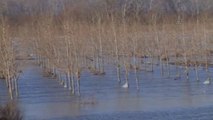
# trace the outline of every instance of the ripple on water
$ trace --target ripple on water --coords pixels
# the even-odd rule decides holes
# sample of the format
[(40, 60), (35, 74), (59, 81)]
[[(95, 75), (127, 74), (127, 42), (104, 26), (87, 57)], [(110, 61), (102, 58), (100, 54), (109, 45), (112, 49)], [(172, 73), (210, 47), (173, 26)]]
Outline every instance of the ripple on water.
[[(59, 84), (58, 81), (43, 77), (40, 68), (29, 64), (24, 70), (24, 72), (19, 81), (19, 86), (20, 94), (18, 101), (24, 112), (26, 120), (34, 119), (36, 120), (40, 119), (55, 120), (73, 120), (77, 119), (82, 120), (130, 120), (128, 119), (135, 120), (141, 119), (148, 120), (186, 120), (191, 119), (195, 120), (202, 119), (202, 120), (213, 119), (213, 111), (211, 106), (213, 105), (213, 89), (212, 85), (207, 86), (202, 84), (206, 78), (206, 74), (203, 70), (199, 70), (200, 76), (200, 82), (197, 82), (195, 78), (195, 72), (191, 69), (190, 80), (186, 80), (182, 72), (180, 80), (175, 80), (171, 77), (166, 76), (160, 77), (160, 71), (154, 71), (154, 73), (140, 71), (138, 75), (140, 80), (139, 84), (140, 88), (139, 93), (136, 89), (135, 77), (134, 74), (130, 74), (129, 79), (130, 88), (128, 90), (121, 88), (121, 87), (124, 82), (124, 72), (122, 72), (122, 79), (123, 81), (121, 85), (118, 84), (116, 78), (116, 69), (106, 68), (106, 76), (96, 76), (92, 75), (86, 71), (83, 74), (81, 78), (81, 97), (71, 95), (71, 92)], [(0, 80), (0, 102), (7, 101), (7, 89), (5, 88), (4, 81)], [(171, 76), (175, 76), (174, 67), (171, 66)], [(156, 66), (155, 70), (160, 70), (160, 68)]]

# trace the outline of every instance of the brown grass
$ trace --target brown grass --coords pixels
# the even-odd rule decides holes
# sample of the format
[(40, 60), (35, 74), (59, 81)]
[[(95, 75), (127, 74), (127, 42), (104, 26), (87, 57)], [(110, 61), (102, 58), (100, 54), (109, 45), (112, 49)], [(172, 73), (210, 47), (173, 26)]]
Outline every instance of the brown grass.
[(18, 107), (15, 103), (8, 103), (7, 105), (3, 106), (0, 107), (0, 120), (22, 120), (23, 118), (21, 113)]

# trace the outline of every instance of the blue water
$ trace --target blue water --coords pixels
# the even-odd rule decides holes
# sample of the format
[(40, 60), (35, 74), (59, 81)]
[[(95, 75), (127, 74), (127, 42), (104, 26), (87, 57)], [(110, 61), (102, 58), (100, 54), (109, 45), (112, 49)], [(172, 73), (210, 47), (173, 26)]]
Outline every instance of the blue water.
[[(19, 81), (20, 96), (16, 99), (23, 113), (26, 120), (110, 120), (142, 120), (186, 120), (190, 119), (197, 120), (213, 120), (213, 86), (203, 84), (207, 77), (206, 72), (201, 68), (199, 68), (200, 81), (196, 81), (195, 73), (194, 69), (190, 69), (190, 79), (186, 80), (184, 72), (181, 72), (181, 78), (177, 80), (174, 80), (174, 76), (176, 75), (174, 66), (170, 66), (170, 71), (171, 73), (170, 78), (167, 74), (163, 76), (161, 75), (159, 66), (154, 66), (154, 73), (142, 71), (138, 72), (140, 90), (137, 92), (135, 78), (132, 70), (130, 72), (129, 79), (130, 83), (130, 87), (128, 90), (121, 87), (124, 82), (123, 76), (121, 85), (117, 83), (116, 74), (116, 69), (111, 66), (106, 67), (106, 76), (95, 76), (87, 71), (83, 71), (81, 79), (81, 96), (77, 96), (71, 95), (71, 92), (66, 88), (60, 85), (58, 81), (50, 78), (46, 78), (42, 76), (41, 68), (29, 62), (24, 68), (23, 73)], [(8, 100), (7, 92), (4, 81), (0, 80), (0, 102), (2, 103)], [(121, 72), (124, 77), (124, 71)], [(212, 75), (212, 69), (210, 69)]]

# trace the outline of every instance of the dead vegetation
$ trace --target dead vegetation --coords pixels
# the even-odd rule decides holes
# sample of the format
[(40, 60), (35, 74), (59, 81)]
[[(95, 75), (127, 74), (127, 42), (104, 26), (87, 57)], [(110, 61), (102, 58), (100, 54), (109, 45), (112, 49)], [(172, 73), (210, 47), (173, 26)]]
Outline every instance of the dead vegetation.
[(15, 103), (9, 103), (4, 106), (0, 106), (0, 120), (23, 120), (23, 118), (20, 111), (18, 107)]
[[(139, 83), (138, 72), (142, 69), (148, 72), (153, 72), (155, 63), (160, 65), (162, 74), (166, 72), (170, 76), (170, 64), (183, 65), (185, 68), (187, 79), (190, 65), (197, 69), (201, 64), (205, 64), (206, 72), (209, 72), (209, 68), (212, 63), (212, 36), (213, 32), (212, 15), (206, 11), (201, 13), (197, 7), (196, 15), (191, 16), (182, 10), (179, 1), (174, 2), (177, 7), (176, 13), (172, 15), (165, 15), (160, 13), (155, 7), (158, 2), (150, 0), (148, 11), (142, 13), (140, 8), (143, 3), (132, 5), (131, 1), (126, 1), (120, 6), (118, 10), (112, 9), (116, 5), (114, 0), (104, 0), (102, 5), (90, 10), (88, 5), (84, 2), (77, 4), (79, 7), (63, 4), (59, 15), (50, 10), (46, 13), (41, 13), (34, 15), (27, 16), (27, 21), (23, 21), (20, 25), (14, 26), (17, 30), (13, 35), (22, 39), (22, 43), (26, 44), (25, 48), (35, 56), (37, 62), (45, 71), (44, 75), (48, 77), (54, 76), (61, 83), (70, 90), (72, 94), (76, 94), (80, 95), (80, 84), (82, 72), (87, 68), (95, 75), (105, 75), (105, 69), (106, 63), (112, 65), (116, 68), (118, 83), (125, 82), (128, 89), (130, 71), (134, 71), (135, 77), (135, 81), (137, 89), (139, 89)], [(6, 49), (1, 51), (1, 71), (9, 84), (10, 85), (13, 77), (17, 74), (14, 68), (15, 65), (13, 47), (9, 38), (8, 32), (4, 32), (7, 25), (2, 22), (1, 35), (6, 37), (1, 37), (2, 45), (1, 49)], [(121, 80), (121, 71), (125, 70), (125, 80)], [(9, 90), (12, 91), (12, 87), (9, 86)], [(155, 62), (157, 58), (159, 63)], [(10, 42), (7, 44), (3, 41)], [(11, 62), (7, 64), (8, 60)], [(6, 51), (4, 54), (2, 51)]]

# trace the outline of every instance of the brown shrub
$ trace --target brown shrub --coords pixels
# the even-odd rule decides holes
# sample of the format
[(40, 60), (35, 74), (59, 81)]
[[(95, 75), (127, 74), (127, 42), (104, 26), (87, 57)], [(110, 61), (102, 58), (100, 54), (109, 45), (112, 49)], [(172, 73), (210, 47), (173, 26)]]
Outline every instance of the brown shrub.
[(8, 104), (4, 106), (0, 106), (0, 120), (22, 120), (23, 119), (20, 111), (15, 103), (8, 103)]

